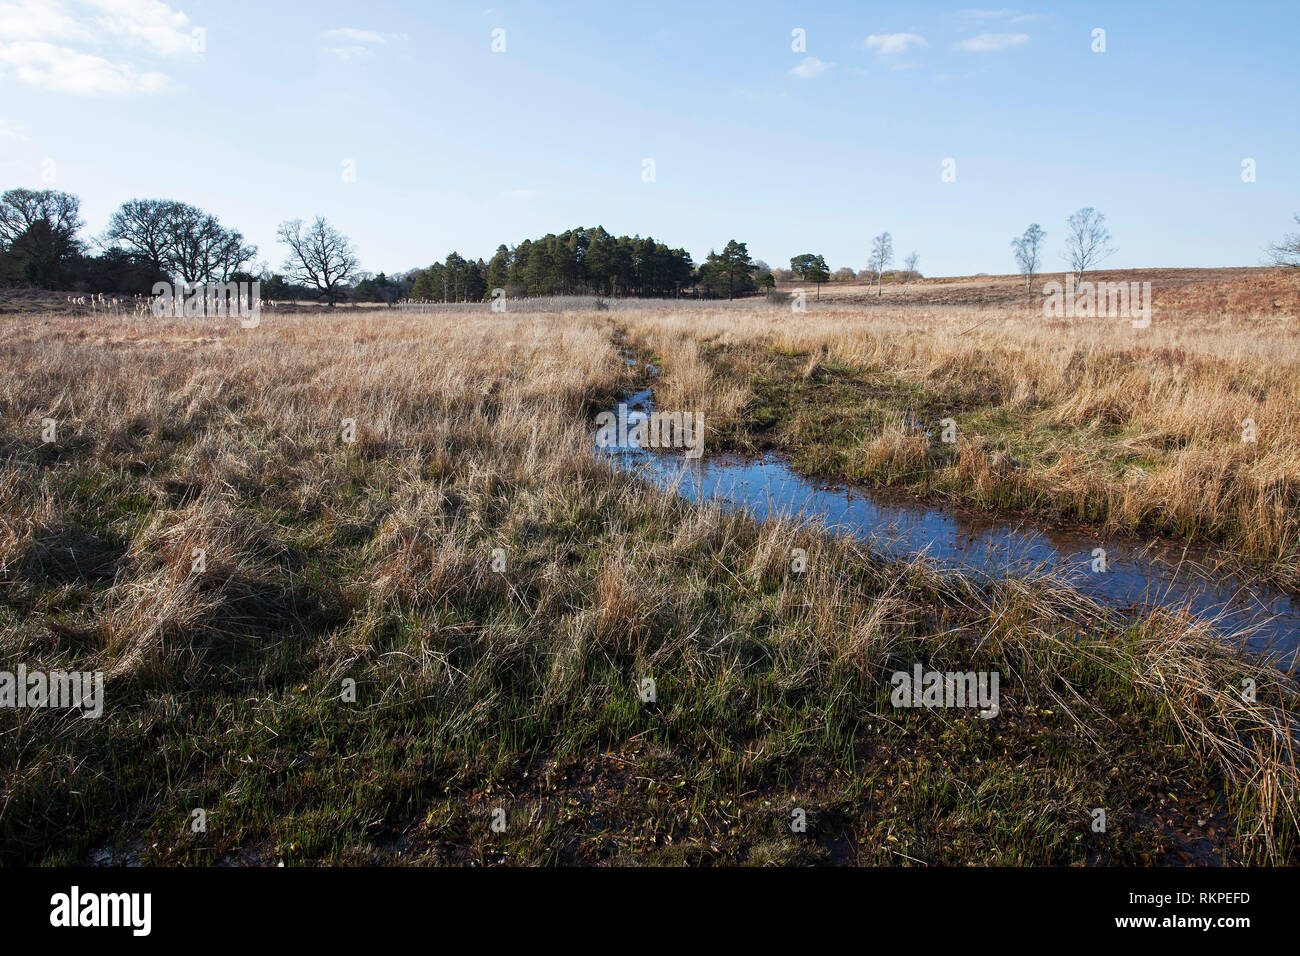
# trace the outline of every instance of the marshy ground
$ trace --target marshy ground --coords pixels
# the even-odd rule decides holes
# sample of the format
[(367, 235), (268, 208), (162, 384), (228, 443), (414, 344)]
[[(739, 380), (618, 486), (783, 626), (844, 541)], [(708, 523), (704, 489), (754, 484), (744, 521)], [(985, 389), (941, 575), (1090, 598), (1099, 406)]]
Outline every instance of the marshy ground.
[[(0, 560), (0, 669), (105, 671), (106, 713), (97, 721), (54, 710), (0, 711), (0, 860), (13, 863), (143, 860), (150, 863), (1290, 863), (1296, 852), (1295, 682), (1271, 664), (1235, 654), (1202, 624), (1163, 610), (1128, 619), (1052, 581), (981, 581), (882, 556), (804, 523), (767, 522), (684, 500), (613, 469), (591, 450), (591, 418), (641, 382), (620, 348), (656, 363), (660, 406), (705, 411), (711, 449), (778, 450), (801, 470), (896, 486), (913, 494), (1211, 543), (1263, 578), (1296, 585), (1300, 369), (1296, 319), (1269, 311), (1164, 325), (1157, 318), (1142, 340), (1126, 323), (1055, 328), (1020, 306), (820, 305), (802, 316), (760, 305), (619, 304), (609, 311), (283, 314), (247, 330), (232, 322), (143, 319), (93, 323), (53, 313), (0, 318)], [(931, 668), (1001, 674), (1001, 713), (892, 707), (890, 673)], [(918, 424), (953, 417), (959, 440), (939, 448)], [(1240, 421), (1256, 421), (1259, 438), (1242, 448)], [(41, 441), (44, 420), (57, 422), (57, 441)], [(803, 572), (791, 569), (792, 548), (808, 554)]]

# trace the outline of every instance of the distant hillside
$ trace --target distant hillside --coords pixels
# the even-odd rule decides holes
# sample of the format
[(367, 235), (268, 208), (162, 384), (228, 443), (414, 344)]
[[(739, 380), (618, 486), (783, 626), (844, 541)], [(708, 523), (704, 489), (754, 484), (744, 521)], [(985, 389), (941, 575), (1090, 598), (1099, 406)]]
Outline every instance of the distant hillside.
[[(1300, 270), (1272, 267), (1242, 267), (1234, 268), (1103, 270), (1086, 274), (1090, 281), (1151, 282), (1155, 307), (1215, 314), (1300, 314)], [(913, 279), (909, 284), (885, 279), (879, 299), (874, 281), (828, 282), (820, 287), (820, 300), (849, 304), (869, 304), (884, 301), (894, 307), (902, 303), (922, 305), (1005, 305), (1027, 302), (1024, 277), (1017, 274)], [(1063, 272), (1056, 271), (1034, 277), (1035, 299), (1040, 298), (1042, 282), (1062, 279)], [(777, 287), (784, 292), (802, 287), (815, 294), (813, 284), (783, 280)]]

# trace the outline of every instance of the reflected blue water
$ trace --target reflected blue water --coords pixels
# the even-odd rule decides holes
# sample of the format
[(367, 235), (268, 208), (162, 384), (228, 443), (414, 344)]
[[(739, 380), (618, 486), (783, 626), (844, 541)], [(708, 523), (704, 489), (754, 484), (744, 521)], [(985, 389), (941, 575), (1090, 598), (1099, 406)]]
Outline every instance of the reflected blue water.
[[(801, 477), (775, 456), (753, 459), (721, 454), (688, 461), (679, 453), (662, 453), (623, 446), (600, 450), (619, 468), (633, 470), (659, 486), (673, 488), (690, 501), (712, 500), (745, 510), (760, 519), (776, 516), (820, 519), (835, 533), (856, 537), (880, 553), (904, 558), (924, 552), (937, 566), (993, 576), (1047, 569), (1079, 590), (1120, 609), (1148, 606), (1178, 607), (1211, 622), (1226, 640), (1242, 643), (1254, 654), (1274, 653), (1284, 665), (1295, 661), (1300, 647), (1300, 600), (1279, 589), (1247, 582), (1216, 568), (1208, 553), (1188, 550), (1168, 541), (1149, 542), (1057, 528), (1026, 520), (1004, 521), (899, 498), (896, 494)], [(629, 424), (651, 408), (651, 391), (646, 389), (627, 399)], [(1105, 549), (1106, 571), (1094, 571), (1094, 549)]]

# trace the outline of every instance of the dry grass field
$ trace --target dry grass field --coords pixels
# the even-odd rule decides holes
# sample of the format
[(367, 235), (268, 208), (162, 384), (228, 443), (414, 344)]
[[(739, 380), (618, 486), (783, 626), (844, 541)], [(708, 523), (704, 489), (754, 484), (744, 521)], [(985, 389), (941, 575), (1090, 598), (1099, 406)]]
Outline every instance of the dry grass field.
[[(100, 720), (53, 710), (6, 710), (0, 717), (0, 860), (14, 862), (804, 863), (1110, 863), (1294, 861), (1299, 778), (1292, 749), (1295, 683), (1272, 667), (1228, 654), (1203, 624), (1163, 611), (1127, 619), (1047, 579), (979, 583), (914, 562), (892, 563), (813, 526), (766, 522), (681, 500), (614, 470), (592, 453), (592, 418), (641, 381), (619, 353), (630, 347), (661, 366), (660, 406), (706, 411), (711, 447), (778, 447), (801, 467), (971, 500), (992, 510), (1027, 508), (1218, 542), (1267, 573), (1295, 582), (1298, 372), (1294, 313), (1172, 323), (1053, 326), (1023, 309), (820, 306), (803, 315), (740, 301), (711, 307), (621, 303), (610, 311), (274, 316), (253, 330), (216, 320), (98, 320), (45, 313), (0, 318), (0, 668), (104, 670), (107, 702)], [(914, 666), (1001, 673), (1001, 714), (892, 708), (889, 673)], [(938, 452), (914, 425), (945, 413), (959, 421), (957, 446)], [(810, 554), (807, 573), (792, 574), (787, 557), (796, 545)], [(1242, 447), (1239, 422), (1257, 420), (1259, 442)], [(807, 833), (790, 832), (793, 811), (807, 813)], [(1090, 827), (1096, 807), (1108, 811), (1105, 833)], [(1260, 688), (1253, 703), (1239, 694), (1247, 676)]]

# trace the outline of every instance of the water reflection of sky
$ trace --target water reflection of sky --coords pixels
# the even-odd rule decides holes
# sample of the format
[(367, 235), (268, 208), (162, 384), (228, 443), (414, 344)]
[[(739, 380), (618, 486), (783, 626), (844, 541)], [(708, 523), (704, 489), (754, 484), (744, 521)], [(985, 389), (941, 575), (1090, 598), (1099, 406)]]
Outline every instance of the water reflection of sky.
[[(1247, 586), (1235, 576), (1211, 569), (1202, 553), (1194, 555), (1166, 542), (1151, 544), (1022, 521), (1008, 522), (941, 509), (864, 488), (832, 485), (797, 475), (775, 457), (750, 460), (726, 455), (687, 460), (681, 454), (662, 454), (623, 448), (605, 450), (618, 466), (633, 469), (660, 486), (673, 487), (690, 500), (713, 499), (746, 509), (760, 519), (776, 516), (818, 518), (836, 533), (858, 537), (885, 555), (911, 556), (923, 551), (938, 565), (991, 575), (1039, 569), (1051, 570), (1081, 591), (1122, 608), (1137, 605), (1176, 606), (1213, 621), (1223, 634), (1239, 636), (1254, 653), (1271, 650), (1290, 660), (1300, 648), (1300, 600), (1267, 586)], [(1106, 550), (1107, 571), (1099, 573), (1093, 570), (1095, 548)], [(649, 392), (638, 393), (627, 400), (630, 408), (647, 407)], [(636, 423), (637, 411), (628, 414), (629, 425)]]

